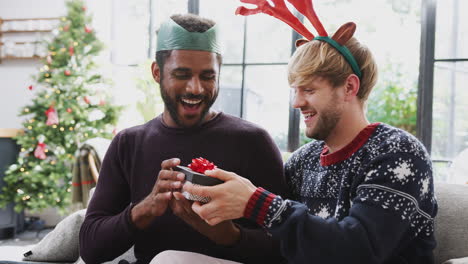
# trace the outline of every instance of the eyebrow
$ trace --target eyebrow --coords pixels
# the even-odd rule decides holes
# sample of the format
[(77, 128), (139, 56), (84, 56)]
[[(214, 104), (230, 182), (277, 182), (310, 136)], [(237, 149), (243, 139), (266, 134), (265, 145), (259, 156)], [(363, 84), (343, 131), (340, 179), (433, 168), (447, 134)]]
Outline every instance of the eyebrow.
[(190, 70), (192, 69), (188, 68), (178, 67), (180, 68), (176, 68), (171, 71), (174, 72), (181, 72), (188, 73), (192, 71)]
[(316, 90), (317, 88), (317, 87), (310, 85), (298, 85), (300, 86), (291, 87), (291, 89), (304, 90)]
[[(180, 72), (185, 73), (190, 73), (193, 71), (189, 68), (179, 67), (180, 68), (176, 68), (172, 70), (172, 73)], [(205, 69), (207, 70), (202, 70), (201, 74), (211, 74), (216, 73), (216, 71), (212, 69)]]
[(206, 69), (208, 70), (204, 70), (200, 73), (203, 74), (214, 74), (217, 72), (215, 70), (211, 69)]

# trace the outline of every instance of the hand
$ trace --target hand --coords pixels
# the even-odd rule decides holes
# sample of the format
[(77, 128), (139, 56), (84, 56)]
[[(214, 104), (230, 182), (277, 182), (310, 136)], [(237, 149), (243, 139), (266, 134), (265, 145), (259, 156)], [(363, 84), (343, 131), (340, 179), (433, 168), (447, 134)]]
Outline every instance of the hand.
[(240, 238), (240, 230), (236, 227), (232, 221), (228, 221), (222, 222), (214, 226), (210, 226), (193, 211), (191, 207), (192, 206), (192, 202), (188, 200), (179, 192), (173, 192), (174, 199), (170, 200), (170, 206), (174, 214), (181, 218), (183, 220), (189, 225), (203, 235), (207, 237), (214, 242), (218, 244), (225, 245), (232, 245), (236, 243)]
[(206, 171), (205, 174), (225, 181), (224, 183), (214, 186), (200, 186), (191, 184), (188, 182), (184, 184), (183, 190), (195, 195), (204, 196), (208, 196), (212, 199), (209, 203), (203, 204), (195, 201), (192, 205), (192, 210), (196, 213), (210, 225), (215, 225), (223, 221), (243, 217), (245, 208), (250, 198), (257, 188), (248, 180), (234, 173), (218, 169), (214, 170)]
[(182, 181), (186, 178), (183, 173), (172, 171), (172, 168), (180, 164), (180, 159), (170, 159), (162, 162), (161, 166), (162, 170), (160, 171), (156, 182), (151, 193), (142, 201), (133, 208), (131, 212), (131, 218), (136, 227), (140, 229), (144, 229), (150, 225), (155, 218), (163, 214), (166, 210), (172, 197), (172, 190), (182, 188)]

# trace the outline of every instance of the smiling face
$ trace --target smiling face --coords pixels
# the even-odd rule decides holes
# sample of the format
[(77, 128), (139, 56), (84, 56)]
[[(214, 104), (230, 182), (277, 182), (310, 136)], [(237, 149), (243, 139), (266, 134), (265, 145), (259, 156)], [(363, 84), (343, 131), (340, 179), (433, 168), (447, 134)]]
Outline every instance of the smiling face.
[(305, 119), (306, 129), (306, 137), (313, 138), (319, 140), (326, 140), (333, 131), (340, 120), (343, 112), (343, 106), (341, 98), (343, 96), (340, 87), (332, 87), (328, 80), (318, 77), (316, 77), (303, 86), (293, 87), (295, 94), (293, 104), (293, 108), (299, 108)]
[(173, 50), (170, 55), (165, 61), (162, 75), (157, 64), (153, 63), (152, 69), (155, 80), (160, 84), (161, 94), (165, 104), (165, 109), (163, 115), (164, 120), (167, 125), (174, 127), (193, 127), (209, 120), (212, 115), (209, 111), (218, 94), (219, 64), (215, 53), (205, 51), (185, 50)]

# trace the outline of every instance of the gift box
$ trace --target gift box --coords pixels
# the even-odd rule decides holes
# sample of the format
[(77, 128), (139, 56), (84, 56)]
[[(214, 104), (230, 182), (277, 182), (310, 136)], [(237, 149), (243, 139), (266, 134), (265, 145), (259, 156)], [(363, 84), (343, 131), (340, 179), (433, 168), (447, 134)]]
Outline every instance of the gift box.
[[(213, 177), (208, 176), (204, 174), (197, 172), (196, 172), (189, 168), (184, 166), (176, 166), (176, 170), (177, 170), (185, 174), (185, 181), (188, 181), (195, 185), (208, 186), (212, 186), (217, 185), (223, 183), (223, 181)], [(194, 195), (184, 191), (182, 194), (183, 194), (185, 198), (189, 200), (202, 202), (205, 203), (209, 202), (211, 200), (210, 197), (204, 197), (196, 195)]]

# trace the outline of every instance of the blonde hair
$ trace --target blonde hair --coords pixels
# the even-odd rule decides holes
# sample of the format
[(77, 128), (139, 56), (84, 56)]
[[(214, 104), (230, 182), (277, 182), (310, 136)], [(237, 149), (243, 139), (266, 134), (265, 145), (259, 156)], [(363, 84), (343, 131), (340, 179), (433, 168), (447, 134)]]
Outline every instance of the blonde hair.
[[(288, 81), (291, 86), (300, 86), (309, 83), (312, 78), (317, 77), (321, 77), (327, 79), (334, 88), (343, 84), (348, 76), (353, 73), (352, 68), (342, 55), (333, 47), (328, 43), (317, 40), (313, 40), (299, 47), (293, 55), (288, 65)], [(362, 102), (366, 101), (372, 89), (375, 85), (377, 81), (377, 66), (373, 56), (369, 49), (364, 45), (359, 42), (353, 36), (345, 45), (356, 59), (362, 74), (360, 81), (360, 87), (357, 96)]]

